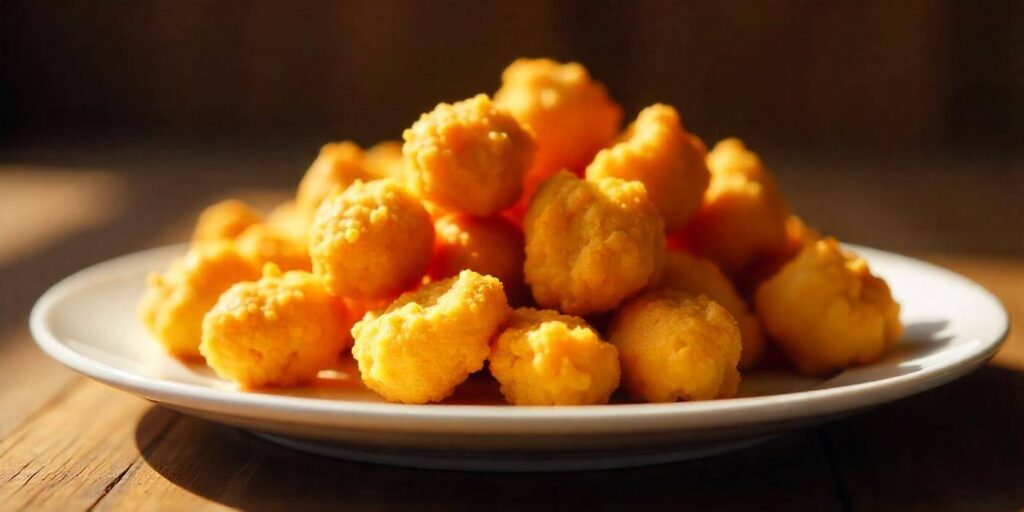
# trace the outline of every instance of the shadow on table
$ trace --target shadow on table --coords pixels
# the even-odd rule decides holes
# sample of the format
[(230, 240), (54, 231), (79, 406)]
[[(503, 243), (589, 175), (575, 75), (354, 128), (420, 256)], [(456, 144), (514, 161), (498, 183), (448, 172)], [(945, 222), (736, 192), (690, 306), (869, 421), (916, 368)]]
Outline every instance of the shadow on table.
[[(148, 466), (172, 483), (207, 499), (246, 510), (288, 507), (439, 510), (486, 509), (562, 509), (711, 508), (717, 510), (836, 510), (845, 509), (884, 510), (892, 505), (933, 510), (1024, 504), (1024, 374), (989, 366), (955, 383), (815, 431), (797, 432), (752, 449), (704, 460), (633, 469), (591, 472), (498, 474), (414, 470), (336, 460), (288, 450), (231, 428), (188, 417), (180, 418), (161, 441), (150, 446), (138, 443)], [(168, 412), (155, 406), (140, 422), (136, 432), (146, 432), (146, 425)]]

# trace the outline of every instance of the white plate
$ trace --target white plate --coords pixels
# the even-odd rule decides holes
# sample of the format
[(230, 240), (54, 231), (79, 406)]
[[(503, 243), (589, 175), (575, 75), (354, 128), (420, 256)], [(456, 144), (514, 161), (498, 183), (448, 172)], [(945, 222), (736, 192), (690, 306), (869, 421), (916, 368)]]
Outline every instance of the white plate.
[(745, 373), (738, 398), (705, 402), (556, 407), (515, 407), (497, 404), (495, 385), (484, 375), (462, 385), (451, 403), (436, 405), (386, 404), (362, 386), (350, 363), (324, 374), (319, 386), (276, 392), (240, 393), (204, 368), (184, 365), (164, 355), (139, 322), (135, 312), (148, 272), (165, 268), (172, 258), (185, 252), (184, 246), (171, 246), (125, 256), (91, 267), (61, 281), (41, 297), (31, 314), (31, 330), (40, 347), (59, 362), (80, 373), (187, 414), (256, 431), (263, 436), (292, 447), (350, 459), (429, 468), (479, 469), (496, 471), (594, 469), (654, 463), (705, 456), (748, 445), (795, 427), (812, 424), (929, 389), (961, 376), (991, 358), (1008, 331), (1008, 317), (1000, 302), (982, 287), (955, 273), (906, 257), (867, 248), (850, 247), (867, 258), (873, 270), (887, 279), (901, 306), (906, 335), (880, 363), (848, 370), (828, 379), (803, 378), (780, 370)]

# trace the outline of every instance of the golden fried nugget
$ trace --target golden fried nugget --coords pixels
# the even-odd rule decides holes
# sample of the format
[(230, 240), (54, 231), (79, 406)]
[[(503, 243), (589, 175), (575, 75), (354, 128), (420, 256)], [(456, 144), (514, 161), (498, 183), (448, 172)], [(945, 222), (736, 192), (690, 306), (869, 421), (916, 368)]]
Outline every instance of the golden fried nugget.
[(705, 400), (730, 397), (735, 394), (740, 378), (737, 368), (742, 348), (739, 330), (733, 318), (725, 308), (703, 295), (695, 296), (676, 290), (664, 290), (646, 293), (624, 304), (616, 313), (609, 329), (609, 340), (619, 349), (623, 383), (632, 399), (650, 402), (670, 402), (678, 400)]
[(408, 403), (424, 403), (442, 401), (472, 373), (480, 369), (489, 353), (489, 342), (498, 332), (509, 314), (509, 307), (500, 282), (495, 278), (467, 270), (455, 277), (428, 284), (416, 291), (403, 294), (380, 315), (369, 314), (352, 328), (352, 333), (355, 339), (352, 352), (357, 362), (364, 383), (388, 401)]
[(385, 179), (365, 183), (358, 181), (342, 193), (327, 198), (320, 206), (310, 231), (309, 250), (315, 273), (322, 278), (331, 294), (360, 300), (392, 297), (413, 286), (422, 278), (430, 262), (434, 240), (434, 228), (429, 214), (412, 194), (393, 180)]
[(313, 380), (320, 370), (326, 369), (336, 362), (341, 351), (347, 347), (350, 338), (343, 329), (347, 316), (343, 301), (329, 295), (321, 282), (312, 274), (302, 271), (281, 272), (274, 264), (267, 264), (259, 281), (238, 283), (227, 290), (203, 319), (200, 350), (210, 367), (220, 376), (235, 382), (241, 387), (249, 389), (265, 386), (292, 386)]
[(441, 103), (432, 111), (425, 114), (403, 133), (404, 142), (403, 150), (408, 166), (410, 187), (424, 198), (448, 210), (484, 216), (496, 213), (510, 206), (517, 201), (522, 192), (523, 177), (533, 160), (536, 149), (532, 134), (521, 126), (511, 114), (495, 106), (486, 95), (480, 94), (470, 99), (452, 104)]
[(322, 201), (334, 192), (341, 192), (358, 180), (368, 180), (374, 178), (365, 167), (363, 150), (353, 142), (346, 141), (323, 145), (318, 156), (300, 181), (296, 196), (296, 206), (310, 220)]
[(791, 261), (758, 288), (755, 300), (756, 310), (767, 332), (798, 371), (808, 375), (822, 375), (854, 365), (873, 363), (901, 336), (902, 326), (899, 317), (900, 308), (893, 298), (886, 282), (872, 274), (864, 260), (842, 250), (835, 239), (827, 238), (808, 245)]
[(274, 263), (283, 271), (299, 270), (310, 271), (312, 267), (308, 252), (308, 245), (305, 240), (283, 229), (263, 223), (250, 226), (235, 240), (239, 253), (251, 262), (256, 268), (260, 268), (267, 263)]
[(367, 171), (373, 178), (390, 178), (405, 185), (408, 178), (408, 167), (402, 152), (402, 141), (386, 141), (377, 144), (366, 151), (364, 163)]
[(218, 240), (228, 240), (233, 239), (250, 226), (262, 222), (262, 216), (255, 210), (243, 202), (235, 199), (228, 199), (207, 207), (200, 214), (192, 235), (192, 244)]
[(523, 265), (525, 257), (524, 238), (520, 229), (507, 219), (500, 217), (476, 217), (463, 214), (448, 214), (435, 221), (436, 242), (434, 255), (428, 274), (434, 281), (457, 275), (462, 270), (468, 269), (498, 278), (502, 283), (507, 296), (513, 303), (521, 303), (526, 297), (527, 292), (523, 277)]
[(507, 328), (493, 341), (489, 364), (490, 372), (501, 385), (501, 392), (510, 403), (517, 405), (587, 405), (607, 403), (619, 383), (620, 371), (617, 351), (614, 346), (601, 340), (597, 332), (579, 317), (563, 315), (556, 311), (523, 308), (512, 311)]
[(562, 64), (548, 59), (518, 59), (508, 66), (502, 74), (502, 86), (494, 95), (495, 102), (535, 131), (538, 148), (535, 164), (531, 172), (541, 174), (530, 177), (538, 183), (564, 167), (579, 173), (600, 149), (606, 146), (616, 137), (622, 118), (622, 108), (611, 100), (604, 85), (592, 79), (587, 70), (579, 63)]
[(765, 341), (758, 319), (750, 310), (729, 280), (712, 261), (694, 256), (682, 251), (669, 250), (666, 254), (664, 270), (657, 287), (672, 289), (696, 295), (705, 295), (725, 308), (734, 318), (740, 331), (742, 344), (742, 352), (739, 364), (740, 369), (750, 369), (756, 364), (764, 349)]
[(710, 180), (710, 174), (705, 161), (706, 151), (702, 142), (683, 128), (678, 112), (673, 107), (661, 104), (656, 104), (644, 109), (615, 145), (600, 151), (586, 169), (587, 179), (610, 176), (643, 182), (651, 199), (664, 219), (667, 230), (674, 230), (684, 225), (697, 211)]
[(289, 200), (276, 205), (267, 217), (265, 223), (275, 229), (287, 233), (296, 239), (304, 241), (303, 243), (307, 243), (309, 227), (312, 217), (299, 210), (297, 203), (293, 200)]
[(152, 335), (160, 341), (169, 354), (182, 359), (201, 359), (199, 348), (201, 336), (203, 315), (213, 307), (222, 293), (237, 282), (259, 278), (259, 268), (254, 266), (238, 252), (233, 242), (222, 240), (212, 240), (194, 247), (182, 258), (174, 261), (164, 274), (150, 274), (146, 291), (139, 305), (140, 317)]
[(538, 304), (547, 308), (556, 308), (568, 314), (583, 315), (611, 310), (629, 296), (647, 286), (660, 267), (664, 254), (665, 239), (663, 231), (663, 222), (641, 182), (608, 177), (587, 181), (562, 171), (545, 182), (534, 197), (524, 219), (526, 245), (525, 278)]
[(759, 257), (777, 251), (785, 242), (785, 223), (789, 214), (787, 205), (756, 154), (747, 150), (738, 139), (721, 141), (708, 155), (707, 161), (711, 174), (711, 181), (700, 209), (692, 221), (679, 234), (683, 240), (682, 245), (699, 255), (711, 259), (729, 275), (736, 278)]

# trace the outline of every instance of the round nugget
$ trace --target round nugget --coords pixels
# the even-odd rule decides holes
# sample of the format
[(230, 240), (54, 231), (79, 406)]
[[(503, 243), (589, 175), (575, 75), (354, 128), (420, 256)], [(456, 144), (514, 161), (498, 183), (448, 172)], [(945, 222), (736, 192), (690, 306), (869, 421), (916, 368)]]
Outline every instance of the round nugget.
[(776, 273), (788, 262), (797, 256), (807, 245), (812, 244), (821, 238), (821, 234), (816, 230), (808, 226), (796, 215), (789, 215), (785, 224), (785, 242), (774, 252), (756, 259), (754, 263), (740, 278), (742, 288), (753, 291), (762, 282)]
[(665, 240), (662, 220), (641, 182), (608, 177), (587, 181), (562, 171), (546, 181), (532, 200), (524, 220), (526, 244), (525, 277), (538, 304), (547, 308), (555, 308), (567, 314), (582, 315), (612, 310), (628, 297), (646, 286), (659, 269), (664, 255)]
[(502, 283), (507, 296), (514, 302), (524, 300), (527, 292), (523, 277), (523, 265), (525, 257), (524, 238), (520, 229), (507, 219), (500, 217), (476, 217), (463, 214), (448, 214), (435, 221), (436, 242), (434, 255), (428, 274), (433, 279), (438, 280), (456, 275), (461, 271), (467, 269), (498, 278)]
[(740, 378), (737, 368), (742, 349), (739, 330), (733, 318), (724, 307), (702, 295), (694, 296), (674, 289), (646, 293), (628, 302), (617, 311), (609, 329), (609, 339), (619, 350), (624, 387), (633, 399), (649, 402), (670, 402), (680, 400), (705, 400), (730, 397), (735, 394)]
[(784, 200), (756, 154), (747, 150), (740, 140), (731, 139), (720, 142), (709, 154), (707, 160), (711, 175), (711, 181), (700, 209), (694, 219), (682, 231), (683, 245), (699, 255), (711, 259), (732, 277), (737, 277), (760, 256), (775, 253), (785, 242), (785, 225), (789, 212)]
[(341, 192), (358, 180), (368, 180), (373, 178), (364, 165), (365, 154), (360, 147), (351, 141), (325, 144), (299, 183), (296, 196), (296, 206), (310, 220), (322, 201), (334, 192)]
[(710, 176), (705, 160), (706, 151), (702, 142), (683, 128), (678, 112), (671, 106), (656, 104), (641, 111), (636, 120), (614, 146), (601, 150), (586, 169), (587, 179), (609, 176), (643, 182), (651, 199), (664, 219), (667, 230), (674, 230), (684, 225), (696, 212), (700, 206), (702, 197), (709, 184)]
[(494, 94), (495, 102), (522, 122), (530, 126), (535, 133), (538, 147), (536, 160), (531, 174), (540, 173), (530, 177), (539, 183), (555, 172), (565, 168), (579, 172), (590, 162), (596, 152), (606, 146), (616, 137), (622, 118), (622, 108), (611, 100), (604, 85), (593, 79), (580, 63), (561, 64), (550, 59), (518, 59), (508, 66), (502, 74), (502, 87)]
[(343, 329), (347, 316), (343, 302), (329, 295), (321, 282), (308, 272), (292, 271), (283, 274), (274, 264), (264, 266), (263, 276), (258, 281), (238, 283), (227, 290), (203, 319), (201, 351), (209, 366), (220, 376), (235, 382), (242, 388), (256, 388), (266, 386), (292, 386), (313, 380), (319, 371), (328, 368), (337, 361), (339, 354), (348, 345), (349, 337)]
[(140, 317), (150, 332), (172, 356), (186, 360), (201, 359), (199, 349), (203, 317), (214, 305), (222, 293), (235, 283), (259, 278), (259, 269), (239, 253), (231, 241), (215, 240), (204, 243), (189, 250), (183, 258), (174, 261), (164, 274), (150, 274), (148, 285), (139, 306)]
[(901, 336), (902, 328), (899, 317), (900, 307), (893, 298), (886, 282), (872, 274), (864, 260), (842, 250), (834, 239), (827, 238), (806, 246), (800, 254), (758, 288), (755, 298), (756, 310), (767, 332), (799, 372), (810, 375), (822, 375), (854, 365), (873, 363)]
[(452, 104), (441, 103), (431, 112), (425, 114), (402, 134), (404, 139), (403, 152), (408, 163), (410, 187), (421, 196), (447, 210), (486, 216), (500, 211), (514, 204), (521, 194), (524, 173), (531, 164), (536, 148), (532, 135), (509, 113), (495, 106), (486, 95), (480, 94), (473, 98)]
[(297, 203), (293, 200), (289, 200), (276, 205), (267, 217), (265, 223), (276, 230), (284, 232), (308, 245), (308, 236), (309, 226), (312, 219), (311, 216), (304, 213), (298, 208)]
[(614, 346), (601, 340), (596, 331), (580, 318), (561, 314), (556, 311), (522, 308), (514, 310), (510, 316), (508, 325), (493, 343), (489, 363), (490, 372), (501, 385), (501, 392), (510, 403), (517, 405), (586, 405), (607, 403), (619, 383), (620, 371), (617, 351)]
[(666, 253), (664, 268), (659, 287), (677, 290), (695, 295), (705, 295), (725, 308), (734, 318), (740, 331), (742, 344), (742, 351), (739, 367), (744, 370), (754, 367), (764, 350), (765, 341), (758, 319), (750, 310), (730, 281), (712, 261), (694, 256), (684, 252), (671, 250)]
[(309, 250), (315, 273), (322, 278), (331, 294), (360, 300), (392, 297), (416, 284), (423, 276), (430, 262), (434, 239), (433, 223), (428, 213), (413, 195), (393, 180), (387, 179), (364, 183), (358, 181), (342, 193), (326, 198), (319, 208), (310, 231)]
[(498, 332), (509, 314), (509, 307), (500, 282), (496, 278), (465, 270), (456, 277), (428, 284), (416, 291), (403, 294), (379, 316), (369, 314), (351, 329), (355, 340), (352, 352), (357, 362), (364, 383), (388, 401), (408, 403), (438, 402), (450, 395), (470, 374), (480, 369), (490, 351), (489, 342)]
[(256, 268), (260, 268), (267, 263), (274, 263), (283, 271), (299, 270), (310, 271), (311, 265), (306, 241), (293, 233), (269, 224), (256, 224), (246, 229), (235, 241), (240, 254), (251, 262)]
[(203, 210), (199, 216), (192, 235), (193, 244), (217, 240), (232, 240), (250, 226), (262, 222), (261, 214), (240, 200), (228, 199), (209, 206)]

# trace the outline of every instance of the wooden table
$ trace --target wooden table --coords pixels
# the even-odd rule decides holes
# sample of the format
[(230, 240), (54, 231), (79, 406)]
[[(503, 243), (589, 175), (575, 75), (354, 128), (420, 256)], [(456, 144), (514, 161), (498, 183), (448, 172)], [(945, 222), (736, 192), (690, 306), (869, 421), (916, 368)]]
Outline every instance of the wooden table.
[[(184, 238), (197, 209), (219, 197), (233, 194), (264, 206), (277, 200), (301, 172), (305, 157), (289, 153), (272, 158), (249, 158), (244, 166), (229, 154), (161, 152), (143, 151), (100, 152), (50, 151), (7, 154), (0, 169), (0, 435), (0, 510), (299, 509), (433, 510), (553, 508), (557, 509), (874, 510), (1011, 510), (1024, 506), (1024, 335), (1016, 328), (994, 360), (979, 371), (941, 388), (820, 427), (793, 432), (763, 446), (706, 460), (619, 471), (499, 475), (410, 470), (335, 460), (295, 452), (264, 442), (242, 431), (181, 415), (76, 375), (48, 359), (30, 342), (25, 317), (35, 298), (59, 278), (82, 267), (119, 254)], [(840, 166), (828, 175), (818, 174), (812, 164), (794, 164), (779, 174), (797, 209), (811, 222), (861, 242), (910, 253), (961, 272), (985, 285), (1003, 300), (1017, 326), (1024, 320), (1024, 232), (1020, 232), (1024, 176), (1003, 168), (982, 175), (909, 166), (874, 175), (883, 191), (864, 215), (852, 203), (862, 199), (865, 164)], [(944, 200), (966, 194), (978, 200), (974, 206), (958, 205), (960, 218), (939, 210)], [(928, 214), (945, 221), (943, 230), (923, 223)], [(932, 207), (931, 215), (906, 205)], [(922, 194), (918, 177), (929, 180)], [(1012, 237), (993, 241), (992, 232)], [(1003, 219), (991, 219), (994, 207)], [(980, 247), (990, 255), (972, 254)]]

